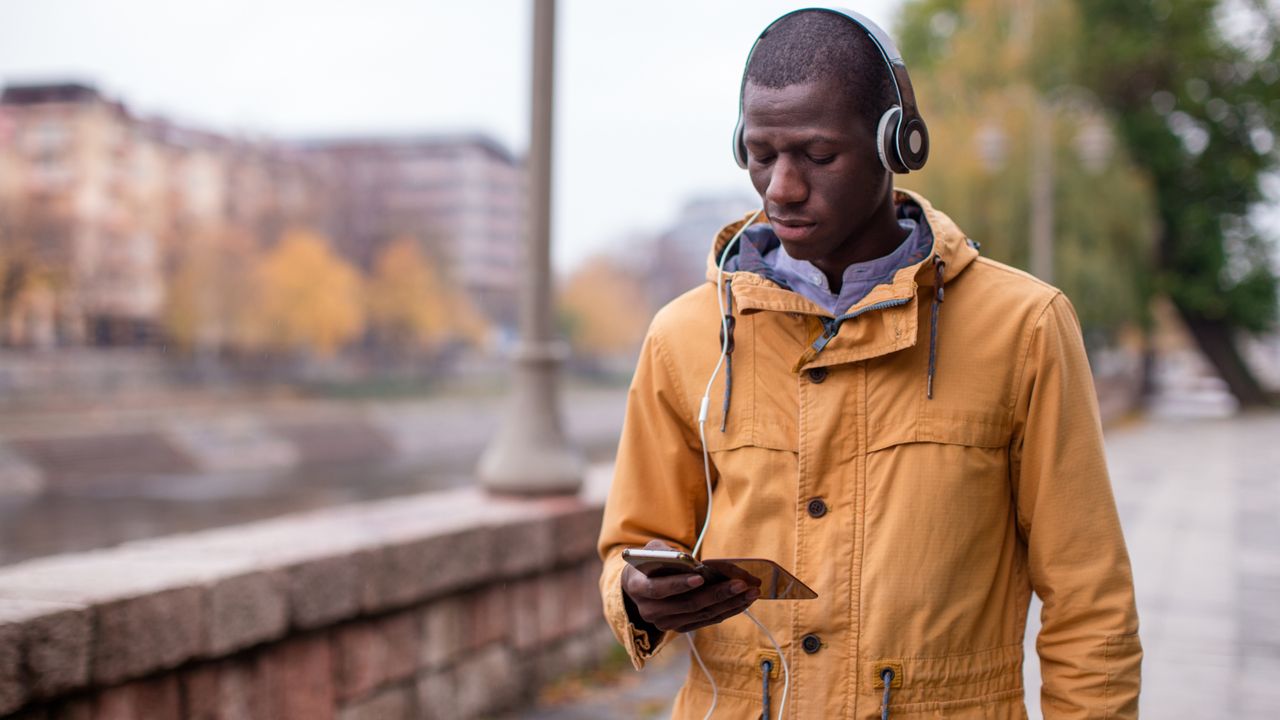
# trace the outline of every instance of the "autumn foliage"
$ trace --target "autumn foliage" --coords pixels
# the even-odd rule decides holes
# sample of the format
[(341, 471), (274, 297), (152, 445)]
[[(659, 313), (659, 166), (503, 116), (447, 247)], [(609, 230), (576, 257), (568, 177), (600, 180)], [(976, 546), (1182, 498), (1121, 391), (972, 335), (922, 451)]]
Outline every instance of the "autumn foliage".
[(487, 320), (413, 236), (398, 237), (379, 252), (368, 276), (334, 251), (328, 238), (309, 230), (297, 229), (286, 232), (272, 249), (259, 251), (247, 234), (229, 231), (188, 236), (171, 261), (163, 320), (168, 339), (187, 352), (215, 351), (226, 348), (268, 354), (330, 356), (362, 340), (378, 350), (405, 357), (430, 353), (452, 344), (482, 345), (488, 333)]
[(561, 316), (572, 346), (581, 353), (597, 357), (623, 354), (633, 351), (639, 346), (651, 317), (651, 313), (641, 281), (618, 262), (604, 256), (597, 256), (586, 261), (567, 279), (560, 298)]
[(321, 356), (331, 356), (343, 345), (358, 337), (365, 325), (365, 314), (362, 299), (363, 280), (356, 269), (333, 252), (323, 237), (308, 231), (297, 230), (286, 233), (278, 245), (267, 254), (254, 273), (253, 294), (256, 309), (244, 320), (246, 346), (278, 351), (310, 351)]
[(1071, 2), (1048, 2), (1020, 9), (988, 0), (917, 0), (905, 5), (900, 37), (931, 132), (931, 154), (928, 167), (897, 182), (922, 193), (953, 217), (968, 235), (981, 243), (983, 256), (1030, 269), (1037, 179), (1046, 183), (1053, 207), (1051, 220), (1053, 282), (1070, 296), (1088, 333), (1109, 336), (1144, 321), (1154, 223), (1151, 187), (1115, 139), (1112, 119), (1097, 98), (1070, 82), (1067, 65), (1075, 55), (1080, 28)]
[(168, 339), (185, 351), (212, 351), (244, 340), (245, 325), (254, 311), (254, 272), (258, 257), (247, 233), (230, 230), (200, 233), (191, 237), (174, 259), (167, 287), (162, 319)]
[(367, 295), (368, 318), (373, 334), (379, 345), (399, 350), (431, 350), (449, 342), (481, 343), (486, 330), (484, 320), (465, 295), (446, 280), (437, 263), (431, 262), (421, 249), (419, 241), (405, 235), (393, 241), (377, 257)]

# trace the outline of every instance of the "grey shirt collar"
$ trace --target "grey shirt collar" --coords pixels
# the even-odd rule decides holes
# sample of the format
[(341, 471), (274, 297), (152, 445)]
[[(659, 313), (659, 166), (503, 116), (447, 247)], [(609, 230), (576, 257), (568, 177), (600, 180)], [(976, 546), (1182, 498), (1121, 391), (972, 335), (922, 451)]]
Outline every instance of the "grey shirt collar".
[(833, 315), (840, 315), (861, 300), (876, 286), (889, 282), (899, 269), (918, 263), (929, 253), (933, 239), (927, 223), (908, 217), (899, 217), (899, 224), (909, 234), (894, 251), (882, 257), (848, 266), (844, 271), (841, 291), (837, 295), (830, 292), (826, 275), (810, 262), (791, 258), (780, 243), (763, 255), (764, 264), (772, 269), (794, 291), (812, 301)]

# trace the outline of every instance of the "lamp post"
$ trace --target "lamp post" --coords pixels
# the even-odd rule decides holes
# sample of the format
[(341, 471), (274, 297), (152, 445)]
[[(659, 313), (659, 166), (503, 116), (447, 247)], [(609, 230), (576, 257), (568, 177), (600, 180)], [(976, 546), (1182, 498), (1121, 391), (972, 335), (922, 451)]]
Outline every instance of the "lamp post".
[[(1032, 101), (1028, 159), (1029, 193), (1029, 269), (1033, 275), (1049, 283), (1054, 282), (1055, 208), (1055, 123), (1059, 112), (1065, 111), (1076, 118), (1077, 130), (1073, 145), (1082, 167), (1091, 175), (1101, 174), (1110, 163), (1114, 147), (1114, 139), (1105, 121), (1101, 118), (1096, 99), (1082, 89), (1072, 86), (1058, 86), (1045, 95), (1036, 94)], [(975, 131), (974, 140), (984, 171), (992, 175), (1001, 173), (1005, 166), (1007, 143), (1006, 132), (996, 120), (988, 119)]]
[(480, 484), (491, 492), (523, 494), (575, 493), (580, 487), (584, 471), (582, 458), (567, 445), (558, 412), (557, 379), (559, 366), (567, 356), (567, 347), (553, 337), (550, 250), (555, 0), (534, 0), (530, 150), (527, 163), (529, 192), (527, 256), (524, 270), (520, 316), (521, 339), (514, 354), (515, 378), (510, 409), (497, 436), (483, 454), (477, 471)]
[(1054, 221), (1055, 205), (1054, 201), (1053, 132), (1054, 114), (1048, 103), (1037, 95), (1034, 101), (1030, 156), (1030, 272), (1050, 285), (1054, 282)]

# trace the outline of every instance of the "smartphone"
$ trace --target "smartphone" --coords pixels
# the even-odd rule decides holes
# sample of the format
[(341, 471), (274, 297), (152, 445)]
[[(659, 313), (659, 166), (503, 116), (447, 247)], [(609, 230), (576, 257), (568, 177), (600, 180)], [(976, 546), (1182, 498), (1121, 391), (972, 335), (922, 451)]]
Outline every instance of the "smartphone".
[(760, 558), (728, 558), (699, 561), (686, 552), (674, 550), (653, 550), (628, 548), (623, 550), (623, 559), (648, 577), (656, 577), (689, 573), (701, 575), (710, 583), (731, 579), (740, 579), (760, 589), (760, 599), (813, 599), (818, 596), (812, 589), (774, 561)]

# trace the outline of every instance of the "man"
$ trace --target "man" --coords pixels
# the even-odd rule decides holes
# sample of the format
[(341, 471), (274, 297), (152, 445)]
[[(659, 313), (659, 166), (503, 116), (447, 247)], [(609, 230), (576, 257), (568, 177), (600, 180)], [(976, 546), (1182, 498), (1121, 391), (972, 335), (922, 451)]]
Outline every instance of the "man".
[[(902, 165), (902, 157), (879, 158), (883, 113), (905, 98), (877, 45), (858, 20), (833, 11), (811, 10), (785, 15), (761, 36), (750, 57), (742, 91), (741, 148), (766, 217), (728, 224), (714, 240), (707, 283), (672, 301), (652, 321), (634, 378), (600, 542), (604, 612), (638, 669), (678, 633), (691, 631), (697, 659), (675, 703), (675, 718), (727, 717), (758, 718), (765, 693), (788, 694), (785, 710), (791, 718), (1023, 718), (1022, 649), (1030, 592), (1044, 600), (1039, 640), (1045, 719), (1136, 717), (1141, 653), (1129, 565), (1106, 472), (1096, 401), (1076, 317), (1062, 293), (1024, 273), (983, 258), (952, 221), (915, 194), (894, 190), (886, 165)], [(780, 643), (784, 658), (743, 611), (758, 598), (752, 584), (684, 574), (648, 578), (621, 559), (624, 547), (693, 549), (707, 510), (703, 444), (714, 494), (702, 558), (758, 557), (776, 560), (818, 593), (816, 600), (756, 602), (750, 610)], [(730, 331), (731, 360), (702, 398), (720, 358), (722, 328)], [(726, 266), (720, 286), (732, 323), (722, 320), (716, 280), (720, 261)]]

